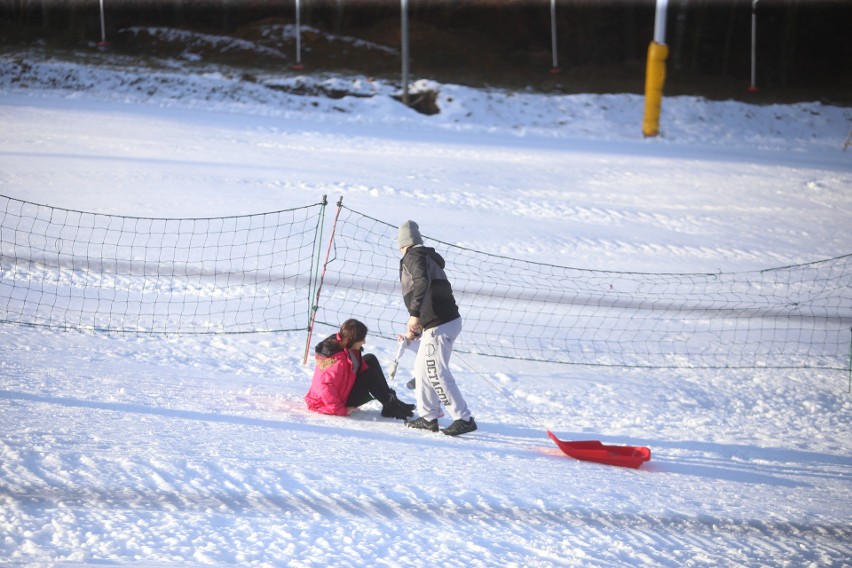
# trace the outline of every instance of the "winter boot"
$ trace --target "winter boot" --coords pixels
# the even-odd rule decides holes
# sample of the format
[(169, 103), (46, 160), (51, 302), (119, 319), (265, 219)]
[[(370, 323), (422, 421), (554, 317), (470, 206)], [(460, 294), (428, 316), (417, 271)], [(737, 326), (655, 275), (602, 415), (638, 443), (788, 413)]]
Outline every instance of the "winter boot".
[[(412, 411), (412, 414), (409, 414), (408, 417), (412, 416), (416, 406), (417, 405), (413, 404), (406, 403), (402, 401), (397, 398), (401, 406), (408, 410)], [(393, 398), (396, 398), (396, 391), (393, 389), (389, 389), (390, 393)]]
[(448, 427), (442, 430), (441, 430), (445, 435), (456, 436), (477, 430), (477, 426), (472, 416), (468, 421), (456, 420)]
[(395, 393), (391, 393), (387, 402), (383, 404), (381, 415), (384, 417), (389, 417), (397, 419), (405, 419), (413, 416), (415, 406), (413, 405), (404, 403), (396, 397)]
[(423, 429), (428, 430), (434, 432), (438, 432), (439, 428), (437, 419), (429, 420), (423, 417), (417, 419), (412, 421), (406, 421), (406, 426), (417, 429)]

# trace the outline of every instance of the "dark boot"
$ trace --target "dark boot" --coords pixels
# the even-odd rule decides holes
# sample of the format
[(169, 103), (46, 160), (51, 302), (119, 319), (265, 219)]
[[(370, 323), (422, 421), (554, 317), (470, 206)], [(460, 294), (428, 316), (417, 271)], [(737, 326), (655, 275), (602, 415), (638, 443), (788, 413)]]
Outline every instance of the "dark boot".
[(413, 412), (415, 410), (416, 406), (415, 404), (404, 403), (403, 401), (399, 400), (394, 389), (390, 388), (388, 388), (388, 392), (391, 398), (397, 398), (400, 404)]
[(472, 416), (468, 421), (456, 420), (448, 427), (441, 430), (445, 435), (452, 436), (456, 436), (477, 430), (477, 426)]
[(382, 417), (389, 417), (397, 419), (405, 419), (413, 416), (415, 406), (413, 405), (404, 403), (397, 398), (395, 393), (392, 392), (387, 402), (384, 403), (381, 413)]
[(419, 429), (424, 429), (433, 432), (438, 432), (439, 428), (438, 419), (428, 420), (422, 416), (417, 419), (412, 421), (406, 421), (405, 425), (412, 428)]

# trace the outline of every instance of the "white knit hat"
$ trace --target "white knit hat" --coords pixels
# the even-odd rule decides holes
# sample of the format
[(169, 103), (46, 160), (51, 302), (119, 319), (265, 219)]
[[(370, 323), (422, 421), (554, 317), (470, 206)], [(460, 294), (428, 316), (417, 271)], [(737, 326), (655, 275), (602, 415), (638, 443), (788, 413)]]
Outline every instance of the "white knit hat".
[(412, 245), (422, 245), (423, 243), (422, 237), (420, 233), (418, 224), (413, 221), (409, 220), (399, 226), (398, 243), (399, 248), (405, 248)]

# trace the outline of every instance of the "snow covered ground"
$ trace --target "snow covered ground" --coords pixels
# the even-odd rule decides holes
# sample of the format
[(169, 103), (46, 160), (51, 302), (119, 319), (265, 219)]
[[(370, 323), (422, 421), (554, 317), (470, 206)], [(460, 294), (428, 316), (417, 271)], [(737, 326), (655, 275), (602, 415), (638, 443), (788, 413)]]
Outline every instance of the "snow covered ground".
[[(0, 563), (68, 565), (113, 563), (150, 565), (345, 566), (849, 566), (852, 555), (852, 406), (846, 373), (812, 370), (647, 370), (579, 367), (468, 356), (456, 357), (456, 375), (481, 428), (459, 439), (410, 430), (368, 405), (347, 419), (317, 415), (303, 409), (312, 368), (301, 365), (305, 333), (210, 337), (107, 335), (52, 331), (4, 324), (0, 334)], [(842, 153), (852, 110), (813, 103), (763, 107), (690, 98), (664, 99), (660, 139), (641, 137), (642, 98), (628, 95), (552, 95), (477, 90), (423, 81), (417, 88), (438, 90), (439, 115), (422, 116), (393, 101), (394, 86), (362, 77), (259, 77), (251, 82), (214, 69), (198, 73), (180, 63), (155, 71), (125, 65), (87, 65), (22, 53), (0, 57), (0, 194), (59, 207), (131, 216), (201, 217), (262, 212), (316, 203), (322, 195), (392, 224), (415, 218), (427, 235), (477, 250), (554, 264), (608, 270), (729, 272), (762, 269), (852, 253), (852, 153)], [(563, 438), (650, 446), (653, 460), (636, 471), (570, 460), (546, 437), (547, 427)], [(396, 345), (368, 338), (367, 348), (389, 364)], [(320, 94), (341, 89), (359, 95), (333, 99)]]

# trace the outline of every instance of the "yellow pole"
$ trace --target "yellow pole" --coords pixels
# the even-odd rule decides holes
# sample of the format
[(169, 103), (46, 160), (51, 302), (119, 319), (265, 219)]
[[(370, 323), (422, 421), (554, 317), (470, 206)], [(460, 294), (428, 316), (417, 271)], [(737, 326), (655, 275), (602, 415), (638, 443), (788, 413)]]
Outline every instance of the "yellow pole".
[(647, 59), (645, 90), (645, 103), (642, 130), (645, 137), (657, 136), (659, 132), (659, 123), (663, 90), (666, 72), (666, 60), (668, 56), (668, 45), (652, 41), (649, 47)]

